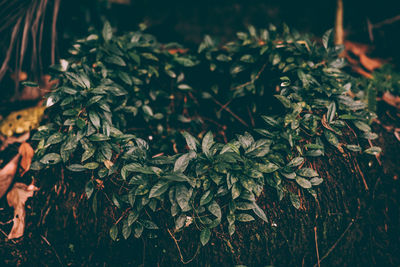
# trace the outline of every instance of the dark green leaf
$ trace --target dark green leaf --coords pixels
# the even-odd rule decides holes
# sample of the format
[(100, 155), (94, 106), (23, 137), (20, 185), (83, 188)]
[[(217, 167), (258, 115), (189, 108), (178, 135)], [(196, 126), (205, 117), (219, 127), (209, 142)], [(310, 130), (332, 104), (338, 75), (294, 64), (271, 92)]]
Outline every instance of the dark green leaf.
[(83, 165), (79, 164), (72, 164), (68, 166), (67, 165), (67, 169), (74, 172), (78, 172), (85, 171), (86, 169)]
[(181, 134), (185, 137), (187, 145), (188, 145), (189, 149), (196, 151), (197, 151), (197, 146), (199, 142), (196, 139), (196, 138), (189, 134), (189, 133), (185, 131)]
[(59, 154), (55, 153), (49, 153), (42, 157), (43, 158), (39, 161), (43, 164), (49, 165), (50, 164), (56, 164), (60, 162), (61, 162), (61, 158)]
[(287, 165), (289, 167), (296, 167), (301, 165), (302, 163), (303, 165), (304, 159), (305, 158), (300, 157), (296, 157), (292, 159)]
[(202, 141), (202, 149), (203, 153), (205, 153), (208, 158), (209, 156), (210, 158), (211, 154), (210, 150), (214, 142), (213, 139), (213, 134), (210, 132), (208, 132), (204, 137)]
[(241, 213), (241, 214), (236, 215), (236, 220), (242, 222), (249, 222), (254, 220), (254, 217), (250, 215), (245, 213)]
[(203, 246), (205, 246), (208, 242), (210, 238), (211, 234), (211, 232), (209, 228), (205, 228), (201, 231), (200, 236), (200, 241)]
[(113, 32), (112, 34), (112, 29), (110, 23), (107, 21), (106, 21), (103, 27), (102, 34), (104, 40), (107, 41), (111, 40), (112, 36)]
[(208, 209), (210, 212), (211, 213), (219, 219), (221, 219), (222, 214), (221, 211), (220, 207), (214, 200), (208, 207)]
[(115, 241), (117, 239), (118, 233), (118, 229), (117, 225), (113, 225), (110, 229), (110, 232), (109, 233), (112, 240)]
[(149, 194), (149, 198), (157, 197), (160, 196), (165, 193), (168, 189), (169, 185), (169, 181), (159, 181), (152, 187)]
[(311, 188), (312, 186), (311, 182), (308, 180), (304, 178), (297, 176), (295, 179), (298, 184), (302, 187), (308, 189), (306, 188)]
[(372, 155), (379, 155), (377, 154), (381, 153), (382, 149), (379, 147), (373, 146), (369, 148), (364, 151), (364, 153), (366, 153)]
[(90, 199), (91, 196), (94, 190), (94, 185), (92, 180), (89, 180), (86, 184), (85, 188), (85, 192), (88, 199)]

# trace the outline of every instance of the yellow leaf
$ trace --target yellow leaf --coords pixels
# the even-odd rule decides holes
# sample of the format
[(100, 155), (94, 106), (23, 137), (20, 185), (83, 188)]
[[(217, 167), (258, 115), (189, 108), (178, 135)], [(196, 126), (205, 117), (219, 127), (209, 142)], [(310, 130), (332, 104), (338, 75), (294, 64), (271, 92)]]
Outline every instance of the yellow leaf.
[(15, 134), (19, 134), (24, 133), (33, 129), (36, 129), (39, 125), (44, 113), (45, 107), (39, 106), (37, 107), (33, 107), (11, 113), (1, 122), (0, 127), (0, 131), (3, 135), (7, 136), (11, 136)]

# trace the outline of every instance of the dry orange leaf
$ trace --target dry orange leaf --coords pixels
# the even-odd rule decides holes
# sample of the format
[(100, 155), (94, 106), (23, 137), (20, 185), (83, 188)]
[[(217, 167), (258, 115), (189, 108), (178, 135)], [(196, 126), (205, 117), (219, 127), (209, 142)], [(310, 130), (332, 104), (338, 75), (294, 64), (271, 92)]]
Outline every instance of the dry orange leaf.
[(24, 142), (24, 143), (21, 144), (19, 148), (19, 153), (22, 157), (21, 160), (20, 165), (23, 169), (23, 171), (21, 174), (22, 177), (30, 168), (31, 163), (34, 155), (34, 151), (32, 147), (31, 147), (29, 143)]
[(399, 96), (395, 96), (389, 92), (385, 92), (382, 96), (382, 100), (386, 102), (388, 104), (397, 108), (400, 108), (400, 98)]
[(12, 182), (15, 175), (18, 167), (18, 163), (20, 156), (18, 153), (10, 162), (8, 162), (4, 168), (0, 170), (0, 198), (5, 194), (9, 187)]
[(344, 43), (346, 51), (351, 51), (354, 55), (359, 56), (362, 54), (366, 54), (370, 49), (370, 48), (368, 45), (364, 44), (347, 41), (344, 42)]
[(174, 49), (168, 49), (168, 52), (172, 55), (178, 53), (182, 54), (186, 53), (188, 49), (176, 48)]
[(370, 58), (364, 54), (361, 54), (359, 58), (360, 60), (360, 62), (367, 70), (372, 71), (382, 66), (382, 61), (377, 59)]
[(7, 201), (9, 206), (14, 208), (13, 226), (8, 236), (9, 239), (19, 238), (23, 235), (25, 226), (25, 203), (29, 197), (32, 197), (34, 192), (38, 190), (38, 188), (32, 184), (29, 186), (23, 183), (15, 183), (13, 187), (7, 195)]

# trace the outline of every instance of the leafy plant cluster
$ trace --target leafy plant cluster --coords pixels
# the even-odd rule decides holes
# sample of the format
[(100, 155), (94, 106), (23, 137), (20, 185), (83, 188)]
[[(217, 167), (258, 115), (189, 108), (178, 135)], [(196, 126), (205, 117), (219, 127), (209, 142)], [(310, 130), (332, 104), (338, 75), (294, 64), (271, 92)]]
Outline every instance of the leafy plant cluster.
[[(236, 41), (221, 46), (207, 36), (197, 52), (187, 51), (177, 44), (160, 44), (152, 36), (141, 31), (114, 36), (110, 25), (106, 24), (101, 34), (93, 33), (73, 46), (68, 65), (57, 69), (60, 85), (47, 96), (48, 123), (41, 126), (32, 138), (38, 142), (32, 169), (39, 171), (51, 167), (65, 168), (70, 172), (83, 172), (87, 180), (85, 190), (87, 197), (93, 199), (93, 209), (97, 210), (97, 194), (110, 193), (112, 201), (121, 211), (121, 217), (110, 229), (111, 238), (116, 240), (120, 232), (124, 238), (139, 237), (144, 233), (152, 234), (152, 230), (158, 229), (155, 213), (163, 211), (169, 213), (168, 224), (176, 233), (191, 225), (200, 231), (200, 242), (204, 245), (209, 241), (213, 229), (222, 223), (227, 226), (229, 234), (233, 236), (237, 222), (250, 222), (257, 216), (268, 223), (267, 213), (255, 203), (266, 185), (275, 188), (279, 199), (288, 198), (296, 209), (301, 205), (296, 188), (302, 188), (316, 197), (315, 189), (323, 180), (309, 162), (314, 157), (323, 156), (328, 145), (341, 151), (362, 151), (360, 145), (347, 143), (342, 133), (350, 126), (367, 139), (376, 138), (369, 125), (372, 114), (367, 111), (363, 102), (348, 96), (354, 80), (340, 69), (346, 64), (338, 55), (341, 49), (332, 45), (332, 35), (330, 31), (325, 34), (321, 45), (286, 28), (280, 33), (273, 25), (267, 30), (258, 31), (252, 27), (245, 33), (239, 33)], [(212, 132), (196, 135), (186, 125), (181, 133), (186, 147), (179, 153), (169, 156), (157, 149), (134, 129), (138, 125), (144, 125), (152, 132), (165, 135), (167, 140), (171, 133), (168, 129), (180, 120), (179, 111), (186, 116), (197, 114), (196, 108), (207, 110), (217, 100), (235, 100), (250, 105), (254, 115), (259, 109), (266, 113), (261, 116), (263, 123), (225, 142), (219, 142)], [(279, 104), (280, 112), (266, 108), (273, 94)], [(371, 154), (379, 153), (379, 147), (370, 147), (364, 151)], [(195, 107), (199, 99), (208, 106)], [(180, 106), (171, 105), (172, 100), (179, 100)], [(244, 111), (239, 104), (236, 111)], [(228, 117), (238, 123), (236, 118)], [(186, 110), (192, 105), (191, 111)]]

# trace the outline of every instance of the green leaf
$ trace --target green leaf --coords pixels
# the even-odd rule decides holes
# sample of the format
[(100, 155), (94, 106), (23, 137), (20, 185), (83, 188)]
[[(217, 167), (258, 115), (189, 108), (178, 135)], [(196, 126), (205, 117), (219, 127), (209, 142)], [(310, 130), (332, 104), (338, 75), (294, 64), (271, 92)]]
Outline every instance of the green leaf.
[(224, 54), (219, 54), (216, 58), (218, 61), (227, 62), (232, 60), (232, 58)]
[(176, 173), (172, 173), (174, 174), (169, 174), (162, 176), (162, 178), (167, 179), (171, 181), (182, 182), (190, 182), (190, 179), (186, 176), (184, 174)]
[(142, 108), (143, 112), (147, 115), (152, 117), (154, 115), (153, 111), (150, 106), (146, 105), (143, 105)]
[(187, 146), (188, 144), (189, 149), (196, 151), (197, 151), (197, 146), (199, 143), (196, 138), (189, 134), (189, 133), (185, 131), (181, 133), (185, 138)]
[(126, 67), (126, 63), (121, 57), (117, 56), (109, 56), (105, 58), (105, 62), (116, 65), (124, 67), (125, 65)]
[(268, 220), (263, 210), (254, 202), (253, 205), (254, 206), (253, 210), (256, 215), (260, 218), (267, 223), (268, 223)]
[(379, 147), (373, 146), (369, 148), (364, 151), (364, 153), (366, 153), (372, 155), (379, 155), (377, 154), (381, 153), (382, 149)]
[(88, 137), (89, 140), (92, 141), (103, 141), (110, 140), (110, 137), (107, 136), (103, 134), (97, 133), (98, 134), (94, 134)]
[(205, 192), (202, 196), (200, 200), (200, 206), (203, 206), (207, 204), (211, 201), (213, 197), (213, 193), (209, 190)]
[(221, 219), (222, 213), (219, 205), (214, 201), (208, 206), (208, 209), (210, 212), (211, 213), (219, 219)]
[(210, 238), (211, 234), (211, 232), (209, 228), (205, 228), (201, 231), (200, 236), (200, 241), (203, 246), (205, 246), (208, 242)]
[(331, 28), (330, 30), (326, 31), (323, 36), (322, 38), (322, 42), (325, 49), (328, 49), (331, 39), (332, 39), (333, 31)]
[(286, 97), (282, 95), (274, 95), (274, 97), (275, 97), (282, 103), (285, 108), (290, 108), (291, 106), (291, 101)]
[(289, 167), (296, 167), (301, 165), (302, 163), (303, 165), (304, 159), (305, 158), (300, 157), (296, 157), (292, 159), (287, 165)]
[(88, 199), (90, 199), (91, 196), (94, 190), (94, 185), (92, 180), (89, 180), (86, 184), (85, 188), (85, 192)]
[(39, 87), (38, 83), (30, 81), (24, 81), (20, 83), (24, 86), (31, 87)]
[(247, 202), (243, 201), (241, 202), (236, 202), (235, 205), (237, 210), (251, 210), (255, 207), (254, 206), (252, 202)]
[(271, 173), (279, 169), (280, 167), (277, 165), (273, 163), (269, 162), (265, 163), (267, 164), (259, 164), (257, 165), (260, 172), (261, 171), (263, 173)]
[(125, 72), (120, 72), (119, 71), (118, 76), (122, 81), (128, 85), (132, 85), (132, 80), (129, 75)]
[(324, 135), (326, 139), (327, 139), (329, 143), (336, 147), (339, 145), (339, 142), (337, 137), (336, 134), (335, 134), (329, 130), (325, 129), (324, 130)]
[(182, 185), (177, 185), (176, 188), (175, 194), (176, 200), (179, 206), (182, 210), (185, 210), (188, 206), (190, 197), (189, 192), (186, 186), (181, 184)]
[(83, 165), (79, 164), (72, 164), (68, 166), (67, 165), (67, 169), (74, 172), (78, 172), (85, 171), (86, 169)]
[(310, 181), (313, 186), (316, 186), (322, 183), (323, 181), (323, 179), (318, 177), (315, 177), (310, 180)]
[(159, 61), (159, 59), (151, 53), (141, 53), (141, 56), (149, 60), (158, 61)]
[(128, 216), (128, 225), (130, 226), (138, 219), (139, 215), (139, 214), (140, 213), (136, 212), (131, 211)]
[(104, 40), (107, 41), (111, 40), (112, 36), (113, 35), (111, 26), (109, 22), (107, 20), (104, 24), (102, 31), (102, 35)]
[(314, 177), (318, 176), (318, 173), (314, 170), (310, 168), (303, 168), (297, 171), (298, 176), (299, 175), (305, 177)]
[(203, 154), (204, 152), (206, 156), (209, 157), (211, 156), (211, 154), (210, 150), (212, 146), (214, 143), (213, 139), (213, 135), (210, 130), (204, 137), (202, 141), (202, 148)]
[(312, 186), (311, 182), (308, 180), (304, 178), (297, 176), (295, 179), (298, 184), (302, 187), (306, 189), (309, 188), (313, 187)]
[(180, 84), (179, 86), (178, 84), (178, 89), (183, 90), (192, 90), (192, 87), (188, 86), (190, 85), (184, 84)]
[(144, 228), (151, 230), (156, 230), (160, 228), (153, 222), (149, 220), (141, 220), (141, 222)]
[(110, 229), (109, 233), (112, 240), (115, 241), (117, 239), (118, 233), (118, 229), (117, 225), (114, 224)]
[(53, 165), (58, 163), (61, 162), (61, 158), (59, 154), (55, 153), (49, 153), (42, 157), (43, 158), (39, 161), (43, 164), (48, 165)]
[(96, 129), (99, 129), (100, 127), (100, 118), (97, 113), (93, 112), (95, 111), (90, 111), (89, 114), (89, 118), (91, 122)]
[(53, 145), (61, 142), (62, 140), (63, 142), (63, 134), (58, 132), (53, 134), (47, 139), (46, 144), (47, 145)]
[(261, 116), (264, 121), (269, 125), (273, 127), (279, 127), (279, 125), (277, 121), (271, 117), (269, 116), (261, 115), (263, 116)]
[(293, 207), (296, 207), (294, 208), (299, 209), (301, 204), (300, 205), (300, 200), (298, 196), (299, 195), (293, 194), (295, 193), (290, 193), (289, 195), (291, 203), (292, 203)]
[(142, 224), (137, 222), (137, 223), (134, 224), (134, 234), (135, 238), (139, 238), (142, 234), (144, 228)]
[(152, 187), (149, 194), (149, 198), (152, 198), (160, 196), (165, 193), (168, 189), (170, 184), (169, 181), (159, 181)]
[(237, 183), (233, 184), (233, 185), (231, 189), (232, 197), (232, 199), (235, 199), (240, 196), (241, 192), (241, 188), (239, 184), (240, 183)]
[(178, 230), (184, 227), (186, 220), (187, 216), (185, 214), (181, 214), (175, 221), (175, 229)]
[(335, 116), (336, 110), (336, 106), (335, 102), (332, 101), (329, 105), (328, 108), (327, 113), (327, 117), (326, 115), (328, 123), (331, 123), (333, 120)]
[(129, 225), (127, 220), (124, 220), (122, 228), (122, 234), (124, 238), (124, 239), (128, 239), (131, 234), (131, 229), (130, 225)]
[(355, 152), (360, 152), (362, 150), (360, 146), (356, 145), (347, 144), (346, 147), (348, 149)]
[(174, 165), (174, 172), (181, 173), (183, 173), (186, 169), (188, 166), (189, 162), (191, 158), (189, 154), (190, 153), (185, 153), (187, 154), (184, 154), (177, 159)]
[(254, 220), (254, 217), (248, 214), (244, 213), (239, 213), (241, 214), (236, 215), (236, 220), (242, 222), (249, 222)]
[(371, 132), (371, 127), (367, 124), (361, 121), (356, 120), (352, 122), (354, 123), (353, 124), (360, 130), (364, 132)]

